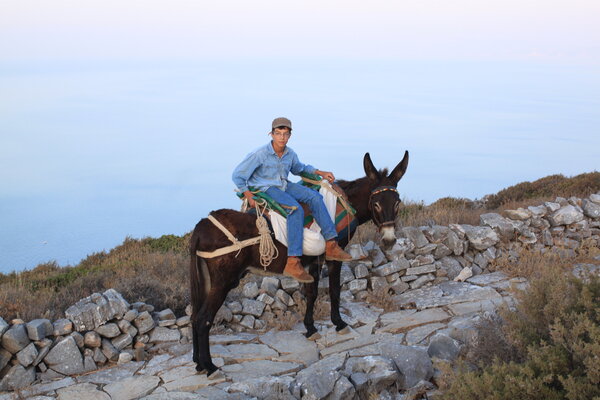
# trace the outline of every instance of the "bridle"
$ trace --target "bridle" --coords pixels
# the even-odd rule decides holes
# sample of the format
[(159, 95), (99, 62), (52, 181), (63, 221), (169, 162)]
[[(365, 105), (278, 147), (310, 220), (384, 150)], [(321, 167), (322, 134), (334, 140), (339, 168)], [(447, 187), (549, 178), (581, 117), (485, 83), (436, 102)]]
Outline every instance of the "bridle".
[(369, 210), (370, 210), (373, 217), (373, 220), (377, 226), (379, 228), (387, 226), (395, 226), (395, 220), (388, 221), (384, 222), (379, 221), (377, 217), (379, 213), (373, 212), (372, 207), (372, 199), (374, 195), (387, 191), (392, 191), (398, 193), (396, 187), (392, 186), (379, 186), (372, 190), (370, 194), (368, 205)]

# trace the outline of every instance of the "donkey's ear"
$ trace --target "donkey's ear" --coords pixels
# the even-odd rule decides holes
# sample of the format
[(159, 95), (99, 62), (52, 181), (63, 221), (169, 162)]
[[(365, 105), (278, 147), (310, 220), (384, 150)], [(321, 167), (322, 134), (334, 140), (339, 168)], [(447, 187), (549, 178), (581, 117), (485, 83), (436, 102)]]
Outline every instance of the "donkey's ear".
[(400, 179), (402, 178), (406, 171), (408, 164), (409, 158), (409, 154), (406, 150), (404, 156), (402, 160), (393, 170), (389, 175), (389, 179), (396, 184), (397, 184)]
[(371, 160), (369, 153), (367, 152), (364, 157), (363, 162), (364, 169), (367, 176), (370, 180), (375, 181), (379, 181), (380, 179), (380, 175), (379, 173), (374, 166)]

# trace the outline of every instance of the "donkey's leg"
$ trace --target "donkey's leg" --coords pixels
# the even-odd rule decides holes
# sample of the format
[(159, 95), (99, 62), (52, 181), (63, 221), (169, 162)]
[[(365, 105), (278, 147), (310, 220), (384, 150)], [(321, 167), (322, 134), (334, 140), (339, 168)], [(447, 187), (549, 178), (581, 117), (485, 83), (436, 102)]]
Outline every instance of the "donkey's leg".
[(194, 331), (198, 333), (198, 339), (199, 355), (196, 368), (197, 371), (206, 371), (208, 377), (218, 369), (212, 362), (210, 353), (209, 334), (211, 328), (216, 314), (222, 305), (228, 292), (226, 288), (221, 286), (217, 287), (212, 287), (206, 299), (199, 316), (194, 322)]
[(305, 336), (309, 338), (318, 332), (314, 325), (314, 319), (313, 314), (314, 310), (314, 306), (318, 293), (318, 286), (320, 274), (320, 267), (318, 262), (312, 262), (309, 266), (309, 271), (310, 275), (314, 278), (314, 282), (305, 285), (306, 304), (306, 308), (304, 320), (304, 324), (307, 330)]
[(347, 323), (342, 320), (339, 309), (340, 303), (340, 295), (341, 287), (340, 282), (341, 262), (337, 261), (329, 261), (327, 262), (329, 273), (329, 290), (331, 306), (331, 320), (335, 325), (338, 332), (347, 327)]

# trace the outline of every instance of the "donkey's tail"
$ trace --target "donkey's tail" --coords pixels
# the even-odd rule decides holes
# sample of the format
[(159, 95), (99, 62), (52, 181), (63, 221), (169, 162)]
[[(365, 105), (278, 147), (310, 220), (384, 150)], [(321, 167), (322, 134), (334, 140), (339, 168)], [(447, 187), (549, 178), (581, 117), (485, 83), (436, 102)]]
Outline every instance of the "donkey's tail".
[(199, 248), (199, 241), (201, 233), (198, 224), (194, 230), (190, 239), (190, 281), (192, 312), (193, 317), (198, 314), (203, 306), (210, 286), (210, 275), (208, 272), (208, 267), (206, 261), (195, 253)]

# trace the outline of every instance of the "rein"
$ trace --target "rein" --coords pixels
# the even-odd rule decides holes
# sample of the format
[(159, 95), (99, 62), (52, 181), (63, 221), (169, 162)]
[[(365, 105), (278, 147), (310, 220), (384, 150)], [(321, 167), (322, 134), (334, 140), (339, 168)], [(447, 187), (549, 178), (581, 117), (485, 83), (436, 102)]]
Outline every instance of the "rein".
[(371, 211), (373, 216), (373, 219), (378, 228), (395, 225), (395, 221), (393, 219), (392, 221), (380, 222), (377, 217), (378, 215), (372, 211), (372, 197), (377, 194), (387, 191), (392, 191), (398, 193), (396, 187), (392, 186), (379, 186), (371, 191), (369, 198), (368, 207)]

